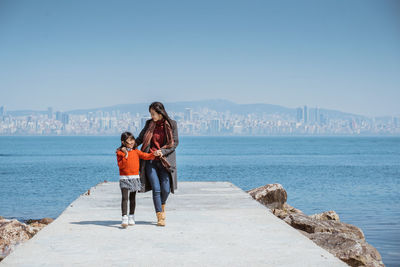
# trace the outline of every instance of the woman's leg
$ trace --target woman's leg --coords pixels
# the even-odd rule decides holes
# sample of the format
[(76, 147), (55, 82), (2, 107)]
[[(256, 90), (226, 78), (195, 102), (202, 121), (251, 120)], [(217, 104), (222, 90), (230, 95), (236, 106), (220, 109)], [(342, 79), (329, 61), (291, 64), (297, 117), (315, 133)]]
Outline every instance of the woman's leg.
[(146, 162), (146, 174), (152, 187), (152, 191), (154, 207), (156, 212), (160, 212), (162, 211), (161, 206), (161, 202), (160, 183), (155, 164), (153, 161), (150, 161)]
[(130, 204), (130, 210), (129, 214), (132, 215), (135, 213), (136, 202), (135, 200), (136, 196), (136, 192), (130, 192), (129, 198)]
[(158, 177), (160, 182), (161, 192), (161, 204), (163, 205), (165, 204), (170, 193), (170, 185), (169, 172), (160, 164), (162, 166), (159, 166), (158, 171)]
[(127, 208), (128, 196), (129, 190), (125, 188), (121, 188), (121, 192), (122, 196), (121, 204), (122, 216), (127, 215)]

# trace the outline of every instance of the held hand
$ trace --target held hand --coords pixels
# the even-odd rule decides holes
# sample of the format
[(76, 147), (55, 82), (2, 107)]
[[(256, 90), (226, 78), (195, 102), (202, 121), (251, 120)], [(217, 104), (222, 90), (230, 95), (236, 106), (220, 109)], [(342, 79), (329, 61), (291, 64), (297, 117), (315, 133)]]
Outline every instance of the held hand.
[(156, 150), (158, 151), (154, 151), (158, 154), (156, 156), (162, 157), (163, 155), (161, 150)]

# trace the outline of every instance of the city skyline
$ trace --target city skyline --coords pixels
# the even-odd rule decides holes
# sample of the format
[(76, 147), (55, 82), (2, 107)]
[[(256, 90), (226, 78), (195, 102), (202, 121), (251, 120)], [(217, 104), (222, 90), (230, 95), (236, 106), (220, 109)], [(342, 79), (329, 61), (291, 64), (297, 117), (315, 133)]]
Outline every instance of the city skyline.
[[(177, 121), (180, 134), (196, 136), (244, 136), (248, 135), (261, 136), (298, 135), (327, 136), (332, 135), (355, 135), (359, 136), (378, 135), (389, 135), (396, 136), (400, 135), (400, 117), (379, 117), (373, 118), (317, 108), (310, 108), (306, 106), (291, 109), (270, 105), (249, 105), (241, 106), (228, 101), (214, 100), (214, 101), (195, 103), (191, 107), (188, 102), (169, 104), (169, 116)], [(80, 110), (69, 112), (56, 111), (50, 107), (45, 111), (10, 115), (2, 105), (0, 109), (0, 135), (117, 135), (125, 131), (130, 131), (137, 135), (145, 125), (150, 116), (146, 111), (147, 105), (143, 104), (138, 106), (115, 106), (107, 109), (85, 110)]]
[(295, 108), (301, 105), (315, 106), (368, 116), (399, 115), (400, 82), (400, 44), (399, 1), (383, 1), (363, 0), (324, 2), (314, 0), (294, 1), (209, 1), (194, 2), (174, 1), (170, 2), (108, 1), (19, 1), (3, 0), (0, 5), (0, 105), (5, 105), (8, 110), (31, 109), (36, 110), (51, 106), (64, 111), (82, 108), (94, 108), (117, 104), (159, 101), (166, 102), (196, 100), (206, 98), (222, 98), (242, 104), (261, 102)]

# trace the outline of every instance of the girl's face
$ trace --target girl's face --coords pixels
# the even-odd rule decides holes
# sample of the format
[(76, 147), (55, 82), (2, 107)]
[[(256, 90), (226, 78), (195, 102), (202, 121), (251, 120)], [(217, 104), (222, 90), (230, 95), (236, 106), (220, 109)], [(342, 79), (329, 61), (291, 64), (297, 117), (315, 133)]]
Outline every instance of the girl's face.
[(151, 108), (150, 111), (151, 116), (154, 122), (158, 121), (164, 118), (163, 117), (163, 116), (155, 111), (155, 110)]
[(129, 138), (131, 139), (126, 139), (128, 140), (124, 141), (124, 145), (128, 148), (132, 149), (133, 148), (135, 144), (135, 140), (133, 138)]

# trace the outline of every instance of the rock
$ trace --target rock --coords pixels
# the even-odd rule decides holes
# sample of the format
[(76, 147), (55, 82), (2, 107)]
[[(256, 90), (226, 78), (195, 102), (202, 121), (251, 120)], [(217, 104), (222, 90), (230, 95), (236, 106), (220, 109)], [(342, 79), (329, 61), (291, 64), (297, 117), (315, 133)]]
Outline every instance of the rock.
[(54, 219), (46, 217), (46, 218), (41, 219), (39, 222), (39, 223), (47, 225), (53, 222), (54, 220)]
[(309, 238), (318, 245), (327, 250), (334, 255), (351, 266), (384, 266), (381, 256), (377, 250), (372, 246), (368, 244), (365, 240), (361, 239), (356, 240), (348, 237), (340, 233), (336, 234), (328, 233), (324, 232), (324, 233), (319, 232), (319, 233), (310, 234)]
[(298, 213), (293, 213), (285, 217), (284, 221), (293, 227), (297, 229), (304, 235), (308, 237), (318, 245), (327, 250), (351, 266), (384, 266), (379, 252), (372, 246), (366, 242), (362, 230), (353, 225), (344, 223), (334, 220), (316, 219), (317, 216), (313, 217)]
[(331, 220), (327, 221), (314, 219), (304, 214), (291, 214), (284, 220), (293, 227), (300, 230), (310, 233), (326, 232), (331, 233), (340, 233), (345, 236), (349, 238), (358, 239), (364, 239), (364, 235), (362, 231), (357, 227), (353, 225), (335, 221)]
[(34, 229), (34, 230), (38, 232), (39, 231), (45, 227), (46, 226), (47, 226), (46, 224), (42, 224), (38, 222), (35, 222), (29, 225), (30, 226)]
[(267, 184), (267, 185), (260, 187), (254, 189), (247, 192), (252, 196), (252, 197), (264, 205), (271, 209), (282, 209), (284, 204), (287, 200), (287, 194), (285, 189), (279, 184)]
[(39, 222), (39, 220), (33, 219), (29, 219), (25, 221), (25, 224), (31, 225), (31, 224)]
[(288, 215), (293, 213), (304, 214), (302, 211), (295, 208), (291, 206), (286, 203), (284, 203), (282, 209), (273, 209), (271, 210), (274, 215), (282, 219), (285, 219)]
[(0, 257), (1, 259), (7, 256), (13, 249), (17, 245), (28, 240), (36, 234), (38, 230), (30, 226), (15, 220), (0, 219)]
[(8, 220), (0, 217), (0, 261), (10, 253), (17, 245), (26, 241), (33, 237), (39, 231), (49, 224), (54, 221), (52, 218), (44, 218), (40, 220), (34, 220), (30, 219), (26, 221), (26, 224), (18, 221), (19, 220)]
[(340, 221), (339, 216), (335, 211), (328, 211), (318, 214), (311, 215), (310, 217), (315, 219), (322, 220), (329, 220)]
[(252, 197), (264, 205), (271, 209), (272, 213), (281, 219), (320, 246), (351, 266), (369, 266), (373, 267), (384, 266), (379, 252), (372, 246), (366, 242), (362, 230), (353, 225), (340, 222), (339, 216), (334, 210), (308, 216), (301, 211), (291, 206), (286, 203), (287, 198), (287, 194), (284, 188), (279, 184), (270, 184), (248, 191)]

